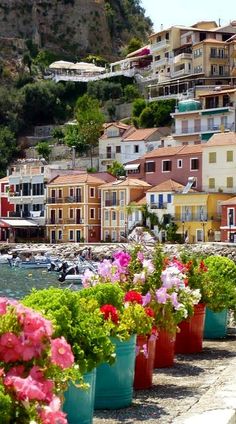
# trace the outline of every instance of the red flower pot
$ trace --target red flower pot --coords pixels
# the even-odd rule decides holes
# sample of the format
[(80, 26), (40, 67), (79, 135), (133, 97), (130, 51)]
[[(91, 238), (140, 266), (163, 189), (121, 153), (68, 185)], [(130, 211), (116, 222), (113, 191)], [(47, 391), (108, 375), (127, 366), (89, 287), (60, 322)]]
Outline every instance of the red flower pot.
[(177, 353), (189, 354), (190, 353), (200, 353), (202, 350), (203, 336), (205, 316), (205, 304), (199, 304), (194, 306), (194, 315), (191, 317), (183, 321), (179, 324), (180, 332), (176, 334), (176, 338), (175, 351)]
[(134, 387), (135, 390), (144, 389), (149, 389), (152, 385), (153, 370), (155, 355), (155, 349), (156, 339), (153, 335), (152, 337), (146, 336), (138, 335), (136, 345), (137, 352), (135, 364)]
[(158, 332), (158, 336), (156, 342), (154, 368), (160, 368), (169, 367), (173, 366), (174, 361), (175, 349), (175, 343), (176, 335), (172, 335), (166, 331), (164, 330), (159, 330)]

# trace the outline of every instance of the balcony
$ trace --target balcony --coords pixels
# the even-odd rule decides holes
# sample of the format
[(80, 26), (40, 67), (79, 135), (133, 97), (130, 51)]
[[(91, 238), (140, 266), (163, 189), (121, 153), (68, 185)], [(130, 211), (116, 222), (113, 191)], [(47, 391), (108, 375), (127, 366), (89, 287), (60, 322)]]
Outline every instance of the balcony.
[(215, 53), (210, 53), (209, 56), (210, 59), (221, 59), (225, 60), (228, 59), (228, 54), (226, 53), (222, 54), (224, 55), (217, 53), (219, 54)]
[(149, 205), (150, 209), (167, 209), (167, 203), (152, 203)]
[(116, 154), (112, 152), (108, 153), (110, 152), (102, 154), (99, 155), (100, 159), (107, 159), (105, 160), (110, 159), (114, 159), (116, 158)]
[(179, 55), (175, 56), (173, 61), (175, 64), (186, 60), (192, 60), (192, 54), (190, 53), (180, 53), (182, 54), (177, 54)]
[[(219, 125), (207, 126), (202, 126), (199, 128), (189, 127), (191, 128), (184, 128), (176, 129), (175, 133), (173, 133), (173, 137), (176, 136), (194, 134), (199, 134), (209, 132), (215, 132), (219, 131), (219, 133), (222, 129), (222, 124), (217, 124)], [(224, 125), (224, 130), (228, 130), (228, 131), (232, 130), (234, 124), (232, 123), (228, 123), (230, 124)]]
[(65, 222), (63, 223), (68, 224), (84, 224), (84, 219), (80, 218), (69, 218), (63, 221)]
[(125, 204), (124, 200), (120, 200), (117, 199), (113, 200), (105, 200), (104, 205), (105, 207), (124, 206)]
[(221, 221), (221, 215), (219, 214), (214, 215), (202, 214), (191, 214), (193, 215), (187, 214), (189, 215), (183, 214), (179, 214), (181, 215), (176, 215), (172, 218), (174, 218), (174, 221), (187, 222), (199, 222), (199, 224), (202, 224), (202, 222), (215, 221)]
[(46, 199), (46, 203), (49, 204), (53, 204), (70, 203), (81, 203), (82, 201), (82, 197), (80, 196), (69, 196), (67, 197), (50, 197)]
[(161, 49), (169, 47), (170, 43), (170, 41), (165, 39), (163, 40), (162, 40), (158, 42), (154, 43), (150, 45), (150, 53), (152, 54), (156, 51)]

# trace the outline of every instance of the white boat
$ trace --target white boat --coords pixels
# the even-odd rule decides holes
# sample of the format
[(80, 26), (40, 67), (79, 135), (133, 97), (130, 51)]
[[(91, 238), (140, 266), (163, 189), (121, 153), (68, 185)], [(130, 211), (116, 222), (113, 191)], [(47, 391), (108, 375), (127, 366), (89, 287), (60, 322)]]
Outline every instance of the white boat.
[(0, 257), (0, 264), (8, 264), (8, 260), (12, 259), (13, 256), (9, 254), (1, 254)]
[(15, 267), (29, 269), (46, 268), (50, 265), (51, 261), (52, 260), (48, 257), (44, 257), (42, 256), (40, 257), (34, 257), (27, 259), (21, 259), (18, 257), (14, 259), (13, 258), (9, 259), (8, 258), (8, 262), (11, 267)]
[(73, 266), (69, 266), (65, 271), (63, 271), (59, 274), (58, 281), (61, 283), (73, 282), (73, 284), (81, 284), (82, 287), (82, 281), (83, 275), (81, 272), (81, 271), (77, 265), (71, 265)]

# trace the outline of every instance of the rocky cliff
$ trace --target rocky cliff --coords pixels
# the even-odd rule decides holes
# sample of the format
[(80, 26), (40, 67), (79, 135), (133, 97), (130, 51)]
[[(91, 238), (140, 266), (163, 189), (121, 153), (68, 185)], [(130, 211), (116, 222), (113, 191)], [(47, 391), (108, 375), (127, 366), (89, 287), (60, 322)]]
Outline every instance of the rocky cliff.
[(139, 0), (0, 0), (0, 53), (13, 54), (24, 49), (24, 42), (27, 40), (35, 44), (40, 48), (76, 58), (82, 57), (89, 53), (102, 55), (107, 58), (117, 57), (120, 47), (126, 43), (131, 37), (136, 36), (144, 40), (151, 28), (151, 20), (145, 17), (144, 11), (139, 4)]

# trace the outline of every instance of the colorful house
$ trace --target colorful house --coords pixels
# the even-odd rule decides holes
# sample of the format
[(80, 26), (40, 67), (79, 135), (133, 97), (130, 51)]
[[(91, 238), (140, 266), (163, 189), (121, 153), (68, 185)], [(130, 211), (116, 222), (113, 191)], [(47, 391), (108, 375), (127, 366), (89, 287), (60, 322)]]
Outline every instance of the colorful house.
[(150, 185), (144, 181), (132, 178), (125, 178), (124, 178), (105, 184), (101, 186), (101, 205), (102, 209), (101, 224), (101, 240), (108, 241), (124, 241), (131, 229), (137, 224), (142, 222), (142, 214), (140, 209), (141, 205), (137, 206), (138, 201), (144, 198), (146, 192)]
[(236, 243), (236, 197), (231, 197), (221, 203), (222, 210), (221, 225), (220, 229), (221, 231), (221, 241), (226, 242), (231, 242)]
[(218, 193), (194, 192), (190, 192), (185, 194), (175, 194), (173, 203), (175, 208), (174, 220), (178, 226), (178, 231), (182, 236), (184, 241), (187, 236), (190, 243), (213, 241), (220, 241), (221, 213), (222, 208), (221, 205), (222, 201), (230, 198), (230, 194)]
[[(186, 146), (167, 147), (156, 149), (146, 154), (139, 159), (138, 160), (126, 163), (125, 168), (127, 171), (130, 178), (132, 177), (141, 179), (148, 182), (152, 186), (165, 182), (168, 178), (177, 181), (181, 184), (186, 185), (190, 177), (194, 179), (194, 183), (191, 187), (201, 190), (202, 186), (202, 145), (188, 145)], [(131, 164), (136, 165), (135, 169), (130, 169)]]
[(101, 194), (100, 187), (107, 181), (111, 181), (114, 177), (105, 173), (101, 174), (101, 177), (87, 173), (85, 174), (75, 174), (63, 175), (55, 177), (47, 186), (46, 214), (47, 218), (46, 224), (47, 230), (47, 237), (51, 243), (58, 242), (78, 242), (82, 241), (91, 242), (100, 242), (101, 220)]
[(9, 191), (10, 191), (14, 188), (10, 188), (9, 185), (9, 181), (8, 177), (3, 177), (5, 178), (0, 179), (0, 217), (8, 217), (14, 210), (14, 205), (12, 205), (9, 201)]
[(211, 192), (216, 192), (220, 191), (226, 193), (236, 193), (236, 171), (235, 167), (236, 153), (236, 132), (229, 132), (225, 133), (214, 134), (206, 144), (202, 145), (202, 170), (203, 190)]

